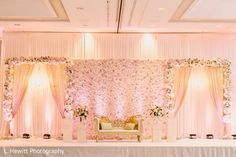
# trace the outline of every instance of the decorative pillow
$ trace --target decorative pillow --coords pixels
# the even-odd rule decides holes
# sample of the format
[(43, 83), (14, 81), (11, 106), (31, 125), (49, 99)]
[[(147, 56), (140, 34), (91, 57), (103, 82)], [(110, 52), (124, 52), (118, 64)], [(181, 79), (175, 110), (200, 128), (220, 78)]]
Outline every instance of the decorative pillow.
[(101, 129), (104, 130), (112, 130), (112, 123), (103, 123), (102, 121), (101, 125)]
[(134, 116), (132, 116), (128, 118), (126, 122), (127, 123), (133, 123), (137, 124), (138, 122), (137, 118)]
[(111, 121), (105, 116), (101, 116), (100, 118), (99, 129), (102, 129), (101, 123), (109, 123)]
[(135, 125), (134, 129), (137, 130), (138, 128), (138, 118), (137, 120), (136, 116), (133, 116), (129, 117), (126, 121), (126, 123), (134, 123)]
[(125, 123), (124, 120), (117, 119), (112, 121), (112, 126), (118, 128), (120, 127), (123, 128), (125, 127)]
[(100, 117), (100, 122), (103, 123), (109, 123), (110, 121), (107, 117), (103, 116)]
[(135, 123), (126, 123), (124, 129), (127, 130), (134, 130), (135, 126)]

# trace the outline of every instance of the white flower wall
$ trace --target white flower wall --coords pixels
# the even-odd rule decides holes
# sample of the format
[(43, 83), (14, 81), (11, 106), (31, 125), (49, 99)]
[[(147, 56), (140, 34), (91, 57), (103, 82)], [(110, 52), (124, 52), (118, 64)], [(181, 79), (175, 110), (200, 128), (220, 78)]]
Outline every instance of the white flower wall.
[(87, 136), (90, 138), (94, 137), (94, 115), (105, 115), (112, 119), (125, 119), (130, 116), (138, 114), (142, 115), (144, 120), (143, 133), (145, 139), (152, 136), (152, 119), (150, 116), (150, 108), (154, 105), (164, 105), (165, 96), (166, 92), (165, 88), (164, 71), (164, 66), (163, 61), (157, 60), (78, 60), (74, 62), (71, 76), (76, 93), (74, 104), (77, 105), (88, 105), (89, 115), (87, 122)]

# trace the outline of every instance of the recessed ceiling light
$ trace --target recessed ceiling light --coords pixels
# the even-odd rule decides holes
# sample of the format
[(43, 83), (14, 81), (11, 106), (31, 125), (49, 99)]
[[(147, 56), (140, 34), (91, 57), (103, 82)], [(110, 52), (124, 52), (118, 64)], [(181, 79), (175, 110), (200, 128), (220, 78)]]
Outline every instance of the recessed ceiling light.
[(14, 26), (21, 26), (21, 24), (17, 23), (15, 23)]
[(79, 10), (83, 10), (85, 8), (81, 7), (78, 7), (75, 9)]
[(159, 9), (158, 7), (158, 11), (163, 11), (167, 8), (160, 7)]

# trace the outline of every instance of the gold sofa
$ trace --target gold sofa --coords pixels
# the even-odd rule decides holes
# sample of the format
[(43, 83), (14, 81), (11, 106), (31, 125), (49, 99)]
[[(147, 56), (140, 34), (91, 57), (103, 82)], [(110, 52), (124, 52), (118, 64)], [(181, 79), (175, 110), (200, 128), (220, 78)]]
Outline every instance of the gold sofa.
[(107, 118), (108, 117), (102, 116), (96, 116), (95, 119), (96, 138), (96, 142), (98, 141), (99, 137), (99, 135), (136, 135), (139, 142), (141, 142), (142, 130), (142, 124), (143, 120), (141, 116), (140, 115), (136, 115), (128, 118), (125, 121), (121, 120), (114, 120), (112, 121)]

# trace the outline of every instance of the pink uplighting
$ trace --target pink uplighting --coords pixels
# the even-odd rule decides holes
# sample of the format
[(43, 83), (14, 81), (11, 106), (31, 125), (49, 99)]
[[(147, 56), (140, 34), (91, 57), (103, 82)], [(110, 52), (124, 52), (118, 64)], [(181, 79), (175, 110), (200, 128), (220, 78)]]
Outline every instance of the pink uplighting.
[(144, 103), (144, 99), (141, 93), (140, 94), (140, 90), (137, 89), (137, 90), (134, 94), (133, 100), (134, 98), (133, 102), (135, 103), (135, 112), (133, 113), (142, 114), (143, 113), (144, 107), (143, 108), (145, 101)]
[[(98, 90), (95, 94), (95, 98), (96, 110), (96, 114), (99, 115), (107, 115), (107, 107), (108, 109), (107, 103), (109, 103), (105, 100), (106, 96), (107, 93), (105, 92), (99, 91), (102, 89)], [(103, 95), (105, 96), (102, 96)]]
[(29, 156), (52, 156), (111, 157), (189, 157), (236, 157), (236, 0), (0, 0), (0, 157)]
[(117, 118), (122, 119), (124, 118), (124, 111), (125, 113), (124, 108), (125, 99), (123, 93), (120, 91), (123, 89), (117, 88), (119, 89), (115, 89), (118, 90), (114, 93), (115, 103), (115, 114)]

